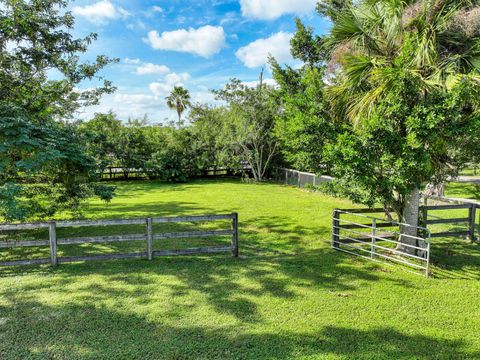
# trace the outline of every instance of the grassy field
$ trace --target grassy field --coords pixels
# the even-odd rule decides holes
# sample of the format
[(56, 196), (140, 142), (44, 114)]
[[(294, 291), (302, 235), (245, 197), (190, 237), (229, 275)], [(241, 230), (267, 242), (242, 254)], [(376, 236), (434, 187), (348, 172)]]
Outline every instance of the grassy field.
[(446, 186), (445, 193), (446, 197), (462, 198), (474, 200), (480, 200), (480, 184), (470, 183), (457, 183), (450, 183)]
[[(0, 268), (0, 359), (480, 359), (480, 246), (463, 240), (435, 240), (433, 246), (433, 277), (428, 279), (396, 268), (367, 261), (330, 250), (331, 214), (333, 207), (352, 207), (349, 202), (274, 184), (249, 184), (232, 181), (201, 181), (180, 185), (140, 182), (118, 183), (118, 196), (108, 205), (93, 201), (85, 217), (95, 219), (239, 212), (241, 257), (237, 259), (224, 255), (134, 260), (65, 264), (55, 268), (47, 266)], [(127, 243), (60, 249), (61, 254), (122, 251), (139, 245)], [(192, 245), (191, 241), (183, 240), (178, 244), (155, 243), (155, 247)], [(5, 258), (42, 254), (37, 249), (35, 253), (1, 254)], [(101, 229), (77, 230), (76, 236)]]

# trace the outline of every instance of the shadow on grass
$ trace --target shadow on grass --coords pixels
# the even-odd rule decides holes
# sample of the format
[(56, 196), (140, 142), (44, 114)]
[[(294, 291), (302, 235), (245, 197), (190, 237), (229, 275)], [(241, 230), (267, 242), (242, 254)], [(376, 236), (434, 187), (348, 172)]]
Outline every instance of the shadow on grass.
[(17, 359), (116, 359), (120, 358), (139, 359), (289, 359), (300, 357), (311, 357), (320, 358), (335, 356), (346, 358), (383, 359), (443, 359), (478, 358), (480, 354), (465, 351), (466, 345), (463, 341), (434, 338), (417, 334), (407, 334), (388, 327), (365, 330), (334, 326), (328, 326), (313, 332), (292, 331), (253, 333), (235, 326), (213, 327), (193, 325), (174, 326), (166, 318), (161, 321), (154, 322), (139, 314), (95, 305), (93, 300), (82, 303), (71, 303), (55, 306), (22, 297), (14, 297), (7, 300), (14, 302), (14, 311), (8, 306), (0, 305), (3, 316), (0, 326), (3, 335), (0, 344), (0, 354), (4, 360)]
[[(11, 292), (7, 289), (1, 290), (0, 295), (20, 294), (24, 291), (40, 290), (45, 291), (62, 291), (62, 287), (74, 283), (80, 283), (75, 296), (82, 296), (86, 299), (102, 301), (117, 296), (140, 298), (145, 302), (157, 301), (149, 297), (149, 292), (158, 280), (158, 276), (175, 279), (175, 282), (164, 289), (172, 297), (185, 295), (193, 292), (201, 294), (218, 313), (229, 315), (244, 323), (257, 323), (262, 321), (262, 317), (252, 299), (267, 295), (282, 299), (292, 299), (301, 296), (297, 288), (328, 291), (334, 293), (343, 293), (380, 279), (380, 274), (375, 272), (376, 265), (355, 264), (351, 258), (328, 249), (319, 249), (297, 255), (269, 255), (234, 258), (227, 256), (172, 257), (158, 258), (151, 262), (144, 260), (121, 260), (117, 261), (64, 264), (56, 268), (44, 267), (13, 267), (4, 270), (0, 277), (14, 277), (26, 273), (39, 275), (46, 280), (39, 285), (28, 285), (20, 287), (21, 291)], [(409, 280), (394, 277), (382, 276), (382, 281), (392, 282), (396, 285), (411, 288), (416, 287)], [(82, 284), (89, 276), (99, 276), (106, 281)]]
[(480, 200), (480, 184), (466, 183), (450, 182), (447, 187), (447, 196), (452, 197), (467, 198), (469, 199)]
[(435, 278), (451, 279), (480, 280), (480, 243), (457, 238), (432, 239), (431, 260), (433, 266), (432, 271)]

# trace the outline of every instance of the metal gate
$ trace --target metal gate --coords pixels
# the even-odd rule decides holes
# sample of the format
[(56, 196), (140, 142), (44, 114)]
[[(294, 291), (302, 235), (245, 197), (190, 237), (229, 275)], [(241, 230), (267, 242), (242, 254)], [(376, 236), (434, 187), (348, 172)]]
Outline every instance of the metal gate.
[[(378, 213), (384, 210), (359, 209), (343, 210), (335, 209), (333, 213), (332, 238), (332, 245), (333, 249), (375, 261), (390, 264), (394, 263), (403, 265), (408, 270), (422, 271), (428, 278), (430, 261), (430, 231), (423, 227), (413, 226), (368, 215), (364, 213)], [(409, 231), (404, 231), (414, 228), (417, 235), (408, 235)]]

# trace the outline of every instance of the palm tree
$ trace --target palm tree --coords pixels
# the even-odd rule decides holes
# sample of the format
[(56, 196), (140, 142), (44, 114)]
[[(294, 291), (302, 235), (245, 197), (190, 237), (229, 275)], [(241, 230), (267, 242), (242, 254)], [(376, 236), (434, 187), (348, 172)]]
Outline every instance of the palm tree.
[(181, 117), (183, 113), (190, 105), (190, 96), (189, 91), (181, 86), (175, 86), (170, 94), (166, 99), (167, 106), (172, 110), (176, 110), (178, 117), (178, 127), (180, 128), (183, 124)]
[[(480, 68), (480, 9), (478, 0), (361, 0), (346, 6), (337, 16), (332, 17), (333, 25), (328, 43), (330, 54), (330, 62), (329, 67), (335, 75), (331, 85), (327, 89), (335, 115), (339, 118), (349, 118), (356, 128), (362, 127), (364, 120), (368, 118), (387, 97), (391, 97), (399, 83), (408, 79), (415, 91), (413, 101), (420, 105), (433, 91), (448, 91), (460, 80), (465, 77), (478, 81)], [(417, 188), (405, 195), (401, 217), (404, 222), (417, 226), (418, 218), (419, 189)], [(401, 119), (401, 127), (406, 128), (405, 119)]]

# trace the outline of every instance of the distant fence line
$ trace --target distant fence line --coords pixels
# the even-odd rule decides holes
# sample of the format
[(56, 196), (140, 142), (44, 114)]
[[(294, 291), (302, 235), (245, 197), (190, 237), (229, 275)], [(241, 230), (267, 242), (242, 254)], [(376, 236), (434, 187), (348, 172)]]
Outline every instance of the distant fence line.
[(313, 173), (305, 172), (300, 171), (286, 168), (278, 168), (275, 173), (274, 177), (277, 182), (289, 185), (297, 186), (302, 188), (308, 185), (314, 186), (318, 186), (322, 183), (328, 182), (333, 180), (333, 178), (329, 176), (321, 175), (317, 175)]
[[(114, 166), (108, 166), (101, 171), (102, 180), (113, 180), (147, 178), (152, 179), (160, 177), (153, 172), (150, 172), (144, 169), (138, 168), (129, 168)], [(247, 165), (243, 165), (238, 168), (232, 168), (212, 166), (200, 171), (198, 177), (223, 177), (234, 176), (240, 173), (247, 173), (251, 172), (251, 167)]]
[[(45, 228), (49, 229), (49, 240), (11, 241), (0, 241), (0, 248), (34, 247), (39, 246), (50, 246), (50, 258), (22, 260), (16, 260), (0, 262), (0, 266), (27, 265), (50, 263), (54, 266), (61, 263), (81, 261), (135, 258), (146, 258), (151, 261), (155, 256), (189, 255), (210, 253), (231, 252), (232, 256), (237, 257), (239, 252), (238, 241), (238, 213), (231, 214), (190, 216), (129, 219), (105, 220), (83, 220), (13, 224), (0, 224), (0, 231), (32, 230)], [(126, 242), (124, 241), (146, 241), (146, 252), (140, 252), (117, 254), (106, 254), (87, 256), (57, 257), (57, 245), (66, 245), (92, 243)], [(57, 238), (56, 228), (99, 226), (113, 226), (115, 225), (146, 225), (146, 233), (142, 234), (64, 238)], [(231, 235), (231, 243), (227, 246), (222, 246), (168, 250), (153, 250), (153, 240), (164, 239), (208, 237), (222, 235)], [(231, 220), (231, 229), (223, 230), (165, 233), (154, 234), (153, 223), (176, 223), (185, 222), (216, 221), (218, 220)]]

